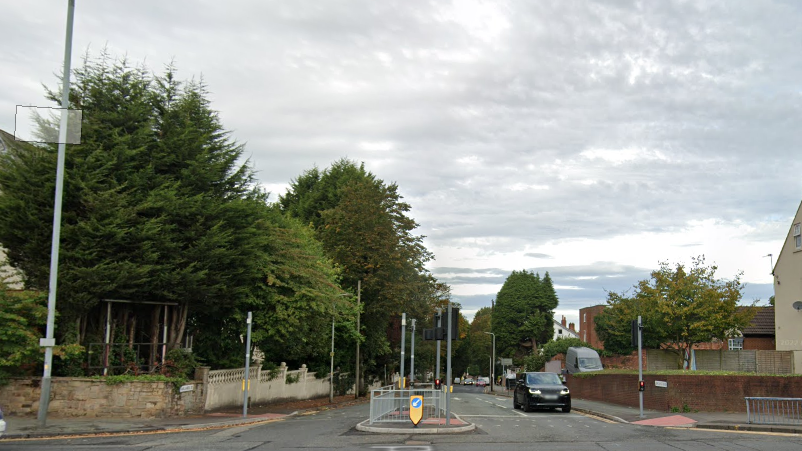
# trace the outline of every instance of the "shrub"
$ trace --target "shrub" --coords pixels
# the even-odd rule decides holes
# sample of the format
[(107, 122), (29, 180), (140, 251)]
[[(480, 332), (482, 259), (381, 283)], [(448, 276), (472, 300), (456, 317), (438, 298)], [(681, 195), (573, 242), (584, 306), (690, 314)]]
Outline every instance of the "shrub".
[(54, 357), (58, 357), (53, 361), (53, 371), (56, 376), (71, 377), (80, 377), (85, 375), (86, 349), (84, 346), (77, 344), (68, 344), (54, 347)]

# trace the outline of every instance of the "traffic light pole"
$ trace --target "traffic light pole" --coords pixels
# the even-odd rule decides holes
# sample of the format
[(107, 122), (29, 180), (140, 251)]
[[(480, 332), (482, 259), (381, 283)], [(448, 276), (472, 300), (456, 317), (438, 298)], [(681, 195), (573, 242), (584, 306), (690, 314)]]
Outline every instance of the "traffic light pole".
[[(441, 378), (440, 369), (441, 371), (440, 365), (441, 353), (440, 355), (441, 349), (440, 351), (441, 345), (441, 340), (436, 340), (437, 350), (436, 371), (435, 376), (436, 380)], [(438, 317), (435, 326), (435, 334), (437, 328), (442, 327), (442, 309), (438, 307), (437, 311)]]
[(639, 377), (639, 396), (640, 414), (640, 418), (644, 418), (643, 408), (644, 400), (643, 395), (645, 394), (640, 389), (640, 384), (643, 380), (642, 359), (642, 317), (638, 316), (637, 328), (638, 342), (638, 355)]
[(410, 377), (410, 387), (414, 383), (415, 373), (415, 360), (414, 362), (415, 356), (415, 342), (416, 320), (412, 319), (411, 349), (411, 354)]
[(447, 381), (446, 404), (446, 426), (450, 426), (450, 404), (452, 385), (451, 353), (452, 331), (452, 306), (449, 301), (447, 312), (448, 316), (447, 339), (447, 378), (446, 376)]

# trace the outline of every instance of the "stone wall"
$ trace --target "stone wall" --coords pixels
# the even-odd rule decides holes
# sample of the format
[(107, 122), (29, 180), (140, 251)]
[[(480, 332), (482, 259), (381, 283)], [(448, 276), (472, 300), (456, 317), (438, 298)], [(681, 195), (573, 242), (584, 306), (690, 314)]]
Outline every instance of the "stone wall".
[[(100, 417), (129, 418), (163, 418), (203, 413), (204, 403), (204, 385), (197, 382), (186, 382), (194, 388), (184, 393), (177, 393), (172, 383), (158, 382), (133, 381), (109, 386), (103, 380), (83, 378), (62, 378), (56, 377), (51, 379), (51, 399), (47, 415), (60, 418), (77, 417), (95, 418)], [(36, 415), (38, 411), (40, 395), (41, 378), (12, 379), (9, 384), (0, 388), (0, 403), (6, 415)]]

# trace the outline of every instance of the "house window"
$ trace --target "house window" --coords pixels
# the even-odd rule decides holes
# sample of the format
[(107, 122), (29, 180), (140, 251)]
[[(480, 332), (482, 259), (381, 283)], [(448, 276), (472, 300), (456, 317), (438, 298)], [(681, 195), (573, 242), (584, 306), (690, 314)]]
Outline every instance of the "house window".
[(558, 334), (562, 334), (562, 329), (558, 329)]
[(745, 340), (742, 337), (738, 338), (730, 338), (728, 341), (728, 349), (731, 350), (743, 350), (743, 340)]
[(793, 225), (793, 236), (796, 250), (798, 250), (802, 249), (802, 223), (798, 223)]

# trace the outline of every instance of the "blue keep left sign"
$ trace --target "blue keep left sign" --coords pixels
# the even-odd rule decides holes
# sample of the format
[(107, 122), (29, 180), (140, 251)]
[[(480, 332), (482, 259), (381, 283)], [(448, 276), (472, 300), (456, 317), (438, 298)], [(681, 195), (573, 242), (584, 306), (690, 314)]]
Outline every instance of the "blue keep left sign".
[(414, 395), (410, 397), (410, 402), (409, 417), (416, 427), (421, 420), (423, 415), (423, 397), (419, 395)]

